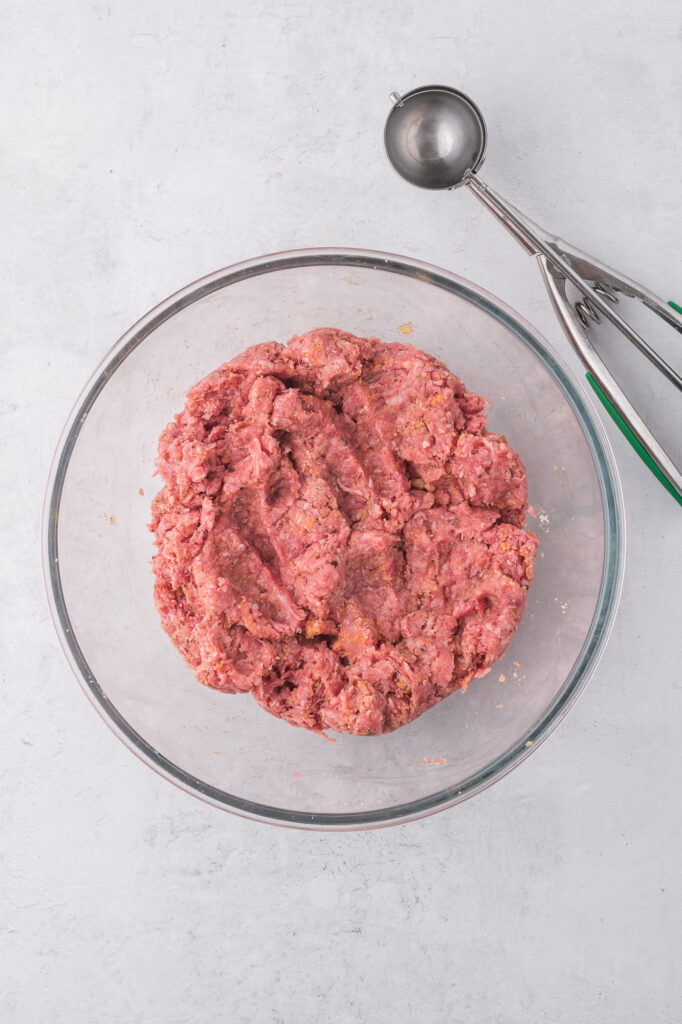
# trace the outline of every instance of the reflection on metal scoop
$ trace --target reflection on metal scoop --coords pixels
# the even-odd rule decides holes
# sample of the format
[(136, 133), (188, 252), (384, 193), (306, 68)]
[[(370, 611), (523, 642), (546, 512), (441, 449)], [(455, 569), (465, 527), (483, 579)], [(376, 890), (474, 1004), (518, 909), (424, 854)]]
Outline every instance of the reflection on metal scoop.
[(403, 98), (393, 93), (391, 97), (395, 104), (386, 125), (385, 142), (389, 159), (399, 174), (415, 186), (431, 189), (452, 189), (464, 183), (468, 175), (478, 170), (484, 160), (487, 134), (483, 117), (473, 102), (461, 92), (443, 87), (430, 87), (412, 92)]
[[(668, 491), (682, 504), (682, 474), (627, 399), (594, 348), (587, 334), (592, 322), (599, 323), (601, 314), (615, 325), (678, 389), (682, 390), (682, 377), (614, 310), (618, 292), (639, 300), (682, 334), (682, 309), (674, 303), (665, 303), (654, 294), (556, 236), (550, 235), (475, 176), (485, 157), (487, 132), (483, 116), (471, 99), (458, 90), (442, 86), (426, 86), (403, 95), (391, 93), (392, 107), (386, 122), (384, 137), (387, 156), (396, 171), (411, 184), (428, 189), (453, 189), (466, 184), (529, 253), (536, 256), (556, 312), (574, 348), (588, 369), (587, 379), (622, 432)], [(567, 300), (566, 287), (568, 280), (580, 291), (583, 299), (574, 305)]]

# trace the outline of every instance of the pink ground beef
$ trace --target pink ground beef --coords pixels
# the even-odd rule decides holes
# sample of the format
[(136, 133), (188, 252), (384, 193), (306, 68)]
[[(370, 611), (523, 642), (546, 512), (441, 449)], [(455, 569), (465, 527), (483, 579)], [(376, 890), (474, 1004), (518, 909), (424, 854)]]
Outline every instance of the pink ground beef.
[(288, 342), (256, 345), (203, 380), (189, 392), (185, 408), (162, 433), (157, 466), (166, 485), (153, 502), (155, 597), (163, 626), (202, 684), (230, 693), (249, 692), (268, 712), (308, 729), (375, 735), (404, 726), (449, 694), (487, 672), (506, 649), (524, 611), (538, 541), (524, 528), (527, 505), (526, 472), (518, 455), (503, 438), (486, 430), (485, 400), (472, 393), (437, 360), (407, 344), (386, 344), (333, 329), (318, 329)]

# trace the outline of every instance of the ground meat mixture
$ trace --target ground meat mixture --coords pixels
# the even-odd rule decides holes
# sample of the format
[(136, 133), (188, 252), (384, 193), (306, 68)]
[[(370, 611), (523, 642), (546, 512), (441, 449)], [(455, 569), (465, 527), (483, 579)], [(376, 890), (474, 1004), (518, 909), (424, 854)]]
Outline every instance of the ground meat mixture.
[(485, 400), (466, 390), (441, 362), (407, 344), (387, 344), (334, 329), (317, 329), (288, 342), (259, 344), (215, 371), (190, 391), (184, 409), (161, 435), (157, 465), (165, 485), (153, 504), (155, 599), (164, 627), (202, 684), (230, 693), (249, 693), (270, 713), (307, 729), (374, 735), (399, 728), (488, 670), (505, 651), (523, 614), (538, 541), (524, 528), (527, 506), (526, 469), (505, 439), (486, 430)]

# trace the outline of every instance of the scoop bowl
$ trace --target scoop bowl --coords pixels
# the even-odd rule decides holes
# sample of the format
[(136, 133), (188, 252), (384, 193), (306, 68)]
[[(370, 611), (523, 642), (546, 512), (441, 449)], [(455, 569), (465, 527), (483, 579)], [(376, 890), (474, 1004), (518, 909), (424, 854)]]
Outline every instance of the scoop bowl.
[(464, 184), (469, 175), (476, 172), (484, 161), (487, 137), (485, 122), (476, 104), (462, 92), (445, 86), (428, 86), (413, 90), (404, 95), (392, 94), (393, 105), (386, 122), (384, 134), (385, 149), (389, 160), (396, 171), (411, 184), (430, 190), (452, 189)]

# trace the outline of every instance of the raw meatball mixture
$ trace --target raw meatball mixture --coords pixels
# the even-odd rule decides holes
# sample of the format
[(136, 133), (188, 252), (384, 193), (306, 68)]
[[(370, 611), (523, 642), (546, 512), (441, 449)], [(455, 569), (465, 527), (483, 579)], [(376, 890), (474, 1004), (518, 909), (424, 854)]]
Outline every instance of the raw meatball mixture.
[(202, 684), (230, 693), (249, 693), (270, 713), (307, 729), (374, 735), (399, 728), (488, 670), (505, 651), (523, 614), (538, 541), (524, 528), (527, 505), (526, 469), (505, 438), (486, 431), (485, 400), (469, 391), (441, 362), (407, 344), (387, 344), (334, 329), (317, 329), (283, 344), (255, 345), (192, 388), (184, 409), (161, 435), (157, 465), (165, 485), (153, 504), (155, 599), (164, 627)]

